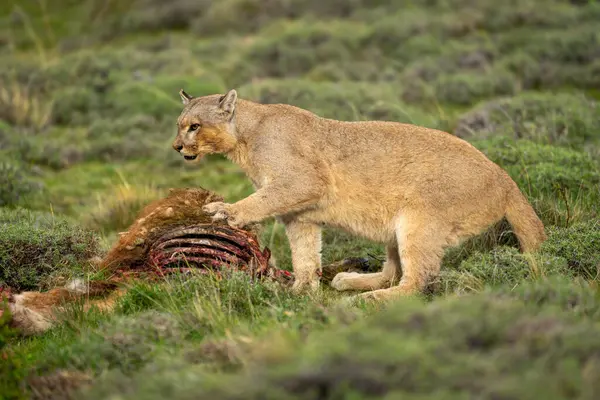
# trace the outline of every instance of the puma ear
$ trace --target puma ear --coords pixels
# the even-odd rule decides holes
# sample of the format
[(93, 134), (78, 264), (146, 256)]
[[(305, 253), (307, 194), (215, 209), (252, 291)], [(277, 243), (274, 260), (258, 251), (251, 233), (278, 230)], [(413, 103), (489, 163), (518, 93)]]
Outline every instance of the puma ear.
[(219, 107), (224, 111), (229, 114), (233, 114), (235, 107), (237, 98), (237, 94), (236, 90), (232, 89), (226, 95), (222, 96), (219, 100)]
[(192, 101), (193, 97), (188, 94), (182, 89), (179, 92), (181, 99), (184, 105), (188, 104), (191, 99)]

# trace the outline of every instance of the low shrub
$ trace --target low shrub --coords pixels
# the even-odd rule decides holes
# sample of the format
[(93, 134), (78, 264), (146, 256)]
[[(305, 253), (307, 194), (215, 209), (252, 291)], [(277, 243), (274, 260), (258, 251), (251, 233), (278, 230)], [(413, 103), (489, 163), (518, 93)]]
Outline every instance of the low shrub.
[(211, 4), (202, 17), (198, 19), (194, 25), (194, 29), (198, 34), (207, 35), (233, 33), (242, 34), (256, 31), (268, 24), (279, 19), (290, 20), (305, 18), (317, 18), (327, 20), (334, 20), (340, 18), (346, 18), (365, 11), (382, 7), (396, 9), (400, 8), (404, 5), (384, 0), (370, 1), (360, 0), (342, 1), (338, 0), (325, 2), (316, 0), (225, 0)]
[(100, 324), (98, 328), (89, 330), (77, 340), (67, 345), (62, 343), (48, 346), (47, 350), (52, 358), (42, 360), (37, 368), (39, 374), (56, 368), (67, 367), (71, 369), (83, 371), (101, 371), (105, 369), (117, 369), (126, 373), (130, 373), (138, 369), (152, 359), (166, 345), (174, 345), (181, 341), (183, 333), (176, 318), (171, 315), (151, 310), (134, 316), (122, 316), (109, 319)]
[[(78, 96), (84, 96), (80, 91), (89, 91), (101, 95), (114, 87), (118, 73), (125, 69), (131, 64), (131, 60), (122, 57), (118, 51), (105, 50), (101, 52), (97, 51), (87, 51), (74, 53), (66, 55), (56, 62), (49, 65), (38, 74), (37, 79), (48, 91), (52, 91), (65, 89), (70, 86), (77, 88)], [(135, 54), (132, 54), (132, 58), (135, 58)]]
[(212, 2), (205, 0), (178, 0), (170, 2), (168, 5), (158, 0), (136, 0), (129, 3), (131, 4), (126, 11), (116, 14), (99, 33), (101, 37), (105, 40), (112, 38), (119, 34), (134, 32), (151, 32), (165, 30), (183, 30), (188, 29), (207, 12)]
[(265, 30), (264, 34), (251, 43), (249, 47), (240, 55), (227, 74), (230, 85), (237, 85), (258, 78), (300, 77), (327, 63), (333, 63), (342, 68), (346, 62), (361, 61), (361, 40), (368, 28), (361, 24), (346, 22), (324, 23), (311, 23), (307, 21), (298, 21), (288, 24), (281, 24)]
[(545, 61), (541, 62), (526, 52), (521, 50), (517, 50), (502, 57), (498, 60), (498, 65), (512, 72), (518, 80), (523, 90), (549, 90), (553, 89), (560, 90), (566, 87), (573, 87), (583, 89), (596, 86), (597, 79), (589, 75), (593, 72), (593, 63), (589, 65), (583, 64), (566, 64), (555, 61)]
[(515, 78), (510, 72), (501, 70), (496, 70), (484, 74), (462, 73), (441, 76), (432, 83), (433, 91), (433, 95), (438, 102), (449, 103), (463, 106), (470, 105), (487, 98), (498, 96), (510, 95), (516, 93), (518, 89)]
[(589, 277), (591, 279), (597, 279), (600, 275), (600, 240), (600, 220), (593, 219), (586, 222), (580, 222), (566, 228), (553, 226), (548, 228), (548, 238), (541, 248), (544, 253), (564, 258), (567, 262), (570, 269), (575, 273)]
[(548, 145), (540, 144), (525, 139), (517, 140), (501, 137), (485, 140), (475, 140), (471, 142), (491, 159), (505, 169), (525, 193), (532, 197), (565, 197), (579, 199), (584, 198), (588, 202), (592, 202), (600, 197), (600, 169), (597, 162), (586, 153), (571, 149)]
[(548, 62), (554, 62), (562, 64), (588, 64), (596, 59), (600, 38), (597, 28), (597, 23), (593, 21), (580, 24), (567, 32), (560, 30), (515, 30), (501, 36), (497, 42), (499, 52), (504, 53), (510, 53), (517, 48), (533, 57), (541, 63)]
[(600, 120), (598, 116), (600, 112), (600, 104), (582, 94), (560, 93), (556, 94), (546, 93), (524, 93), (517, 96), (488, 101), (478, 105), (459, 118), (454, 133), (458, 136), (464, 138), (484, 138), (502, 135), (517, 139), (524, 138), (546, 143), (570, 145), (580, 147), (586, 142), (600, 141)]
[(589, 318), (596, 321), (600, 320), (600, 293), (595, 285), (594, 281), (589, 282), (579, 279), (575, 280), (570, 277), (566, 277), (554, 276), (529, 282), (515, 287), (507, 286), (486, 291), (490, 296), (516, 299), (523, 302), (528, 305), (540, 309), (547, 307), (557, 307), (562, 310), (576, 315), (581, 318)]
[(69, 87), (56, 91), (54, 95), (54, 99), (53, 122), (60, 125), (85, 125), (98, 116), (106, 106), (104, 103), (103, 93), (100, 93), (90, 88), (82, 86), (76, 86), (74, 87)]
[(64, 274), (68, 276), (81, 270), (90, 258), (98, 254), (98, 245), (97, 238), (90, 232), (62, 218), (39, 212), (31, 212), (20, 208), (16, 209), (0, 208), (0, 284), (10, 287), (17, 291), (26, 290), (38, 290), (48, 287), (52, 279)]
[(167, 151), (172, 151), (168, 142), (170, 138), (166, 135), (170, 132), (174, 137), (176, 130), (172, 120), (160, 120), (149, 115), (131, 115), (118, 118), (97, 118), (91, 124), (87, 132), (87, 139), (89, 146), (85, 152), (85, 159), (106, 162), (126, 161), (155, 158)]
[(111, 104), (112, 110), (111, 115), (119, 117), (130, 117), (134, 115), (142, 115), (162, 119), (169, 118), (174, 122), (183, 108), (178, 93), (181, 88), (185, 89), (187, 93), (196, 97), (210, 94), (221, 93), (225, 91), (220, 82), (216, 82), (196, 76), (180, 76), (166, 75), (164, 76), (157, 76), (150, 81), (131, 82), (121, 85), (107, 94), (107, 101)]
[(309, 110), (323, 117), (341, 120), (391, 120), (401, 122), (410, 122), (434, 127), (439, 121), (424, 113), (399, 101), (399, 92), (392, 84), (353, 83), (347, 82), (343, 84), (328, 82), (314, 82), (290, 79), (288, 80), (267, 80), (244, 86), (240, 88), (240, 95), (259, 102), (271, 104), (278, 103), (286, 103)]
[(541, 255), (529, 256), (522, 253), (515, 247), (499, 246), (488, 252), (474, 252), (460, 263), (456, 269), (447, 268), (441, 271), (440, 278), (432, 286), (443, 293), (463, 293), (473, 291), (481, 291), (488, 287), (496, 287), (504, 285), (514, 286), (546, 276), (563, 275), (569, 275), (566, 259), (556, 256), (543, 254)]
[(87, 152), (91, 144), (86, 138), (84, 129), (72, 127), (51, 127), (42, 134), (32, 134), (17, 136), (13, 136), (11, 145), (20, 159), (25, 163), (36, 166), (47, 167), (53, 170), (60, 170), (71, 166), (84, 160)]
[(31, 176), (27, 172), (25, 168), (14, 162), (4, 162), (3, 160), (0, 164), (0, 207), (15, 206), (19, 205), (28, 195), (32, 194), (35, 190), (40, 188), (40, 185), (32, 180)]
[[(163, 155), (167, 151), (172, 151), (168, 143), (172, 138), (166, 136), (169, 132), (174, 135), (176, 130), (173, 121), (165, 118), (161, 121), (150, 115), (132, 115), (115, 118), (96, 116), (87, 124), (77, 125), (73, 122), (67, 125), (50, 127), (43, 135), (30, 134), (26, 135), (11, 135), (9, 144), (17, 153), (19, 159), (26, 163), (50, 168), (54, 170), (61, 170), (83, 162), (114, 162), (156, 158)], [(86, 115), (85, 120), (91, 115)]]
[(498, 56), (494, 48), (488, 44), (483, 43), (464, 43), (460, 41), (456, 41), (448, 44), (442, 54), (438, 55), (421, 58), (409, 64), (403, 74), (405, 81), (410, 81), (415, 79), (419, 79), (428, 82), (433, 82), (441, 76), (461, 72), (474, 72), (476, 75), (487, 72), (493, 65), (495, 60)]

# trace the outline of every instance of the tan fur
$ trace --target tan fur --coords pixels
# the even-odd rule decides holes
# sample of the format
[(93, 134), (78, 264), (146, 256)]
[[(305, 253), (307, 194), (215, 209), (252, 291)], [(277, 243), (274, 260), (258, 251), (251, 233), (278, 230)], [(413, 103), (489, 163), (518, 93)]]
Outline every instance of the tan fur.
[[(245, 171), (257, 190), (252, 195), (233, 204), (215, 202), (204, 207), (205, 211), (236, 226), (276, 217), (285, 224), (292, 251), (296, 290), (317, 287), (321, 245), (320, 227), (324, 225), (341, 228), (355, 234), (387, 245), (387, 259), (382, 272), (374, 274), (339, 273), (330, 284), (339, 290), (374, 290), (364, 297), (380, 299), (419, 292), (438, 274), (444, 250), (478, 234), (504, 217), (511, 223), (524, 251), (534, 251), (545, 239), (544, 226), (509, 175), (469, 143), (448, 133), (414, 125), (383, 121), (346, 122), (322, 118), (306, 110), (283, 104), (265, 105), (237, 99), (237, 93), (233, 90), (226, 94), (200, 97), (182, 96), (185, 107), (178, 120), (179, 132), (172, 147), (188, 156), (222, 153), (235, 162)], [(203, 128), (190, 133), (192, 124), (200, 124)], [(399, 283), (390, 287), (401, 276)]]
[(21, 334), (26, 336), (42, 333), (54, 326), (67, 305), (80, 300), (84, 310), (88, 310), (94, 307), (102, 311), (109, 311), (113, 309), (117, 299), (125, 293), (124, 289), (119, 289), (113, 284), (101, 282), (90, 282), (90, 286), (83, 291), (64, 288), (57, 288), (44, 292), (24, 292), (14, 295), (8, 306), (11, 314), (11, 326), (15, 327)]

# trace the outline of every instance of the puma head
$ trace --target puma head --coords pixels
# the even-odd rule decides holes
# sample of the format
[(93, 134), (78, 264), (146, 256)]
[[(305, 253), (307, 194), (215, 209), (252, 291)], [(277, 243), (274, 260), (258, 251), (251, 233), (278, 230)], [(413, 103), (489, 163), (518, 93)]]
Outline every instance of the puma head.
[(199, 97), (192, 97), (182, 89), (179, 93), (184, 107), (177, 121), (178, 133), (172, 147), (188, 161), (199, 160), (206, 154), (227, 153), (235, 147), (236, 143), (234, 117), (237, 99), (237, 93), (234, 89), (223, 95), (211, 95)]

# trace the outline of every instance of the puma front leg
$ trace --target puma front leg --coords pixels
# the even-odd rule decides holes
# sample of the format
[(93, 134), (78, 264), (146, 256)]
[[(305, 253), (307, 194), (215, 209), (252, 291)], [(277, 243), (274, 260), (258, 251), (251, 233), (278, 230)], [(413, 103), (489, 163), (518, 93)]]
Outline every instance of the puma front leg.
[(220, 202), (210, 203), (203, 207), (203, 211), (211, 215), (217, 220), (227, 220), (230, 226), (241, 227), (260, 222), (270, 217), (276, 217), (304, 210), (316, 205), (322, 196), (321, 186), (311, 184), (302, 180), (297, 180), (292, 184), (273, 184), (263, 187), (244, 199), (232, 204)]
[(292, 255), (292, 263), (295, 280), (293, 285), (292, 290), (297, 293), (304, 291), (314, 291), (318, 289), (319, 285), (319, 278), (321, 270), (321, 229), (318, 225), (310, 223), (302, 222), (292, 219), (283, 219)]

